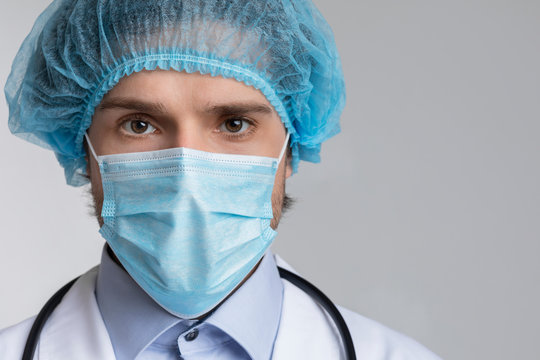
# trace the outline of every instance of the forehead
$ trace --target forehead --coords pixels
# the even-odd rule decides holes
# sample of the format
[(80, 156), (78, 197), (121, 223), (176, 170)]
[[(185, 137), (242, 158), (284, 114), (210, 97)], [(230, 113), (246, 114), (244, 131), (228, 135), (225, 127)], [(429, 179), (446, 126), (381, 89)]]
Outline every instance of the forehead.
[(193, 104), (232, 102), (259, 102), (273, 108), (263, 94), (255, 88), (237, 80), (220, 76), (213, 76), (206, 74), (181, 72), (173, 70), (144, 70), (122, 78), (103, 98), (103, 102), (115, 97), (129, 97), (145, 99), (147, 101), (156, 101), (168, 103), (187, 101)]

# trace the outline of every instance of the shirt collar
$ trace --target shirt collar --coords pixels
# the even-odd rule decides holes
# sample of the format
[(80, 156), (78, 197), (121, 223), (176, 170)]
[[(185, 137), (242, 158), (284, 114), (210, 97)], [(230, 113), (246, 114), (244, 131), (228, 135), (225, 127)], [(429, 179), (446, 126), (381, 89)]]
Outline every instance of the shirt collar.
[(206, 321), (211, 324), (223, 330), (243, 346), (252, 359), (270, 359), (280, 320), (283, 295), (283, 286), (273, 254), (268, 250), (256, 270), (248, 280), (227, 299)]
[[(133, 359), (163, 333), (184, 320), (169, 313), (158, 304), (119, 266), (109, 256), (105, 246), (103, 250), (96, 286), (96, 299), (118, 359)], [(204, 321), (215, 326), (225, 332), (241, 345), (252, 359), (270, 358), (278, 328), (281, 314), (283, 287), (274, 258), (270, 250), (268, 250), (258, 267), (248, 280)]]

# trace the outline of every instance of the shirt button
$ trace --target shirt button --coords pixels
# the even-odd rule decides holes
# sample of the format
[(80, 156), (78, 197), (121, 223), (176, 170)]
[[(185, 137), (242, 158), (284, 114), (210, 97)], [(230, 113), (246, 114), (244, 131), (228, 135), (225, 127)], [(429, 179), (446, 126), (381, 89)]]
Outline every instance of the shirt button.
[(187, 334), (186, 333), (185, 337), (184, 337), (187, 342), (192, 341), (196, 339), (199, 333), (199, 330), (196, 328), (195, 328)]

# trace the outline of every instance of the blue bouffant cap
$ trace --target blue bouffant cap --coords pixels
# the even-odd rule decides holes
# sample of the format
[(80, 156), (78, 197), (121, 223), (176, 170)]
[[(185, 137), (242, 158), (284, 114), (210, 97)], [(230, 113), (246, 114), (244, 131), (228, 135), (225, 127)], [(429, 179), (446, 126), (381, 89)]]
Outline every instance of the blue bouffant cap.
[(261, 91), (272, 104), (290, 133), (294, 171), (300, 159), (318, 163), (321, 143), (339, 132), (339, 118), (346, 98), (342, 70), (331, 29), (310, 0), (55, 0), (39, 17), (15, 58), (5, 89), (9, 110), (9, 127), (13, 133), (27, 140), (54, 151), (65, 172), (68, 184), (78, 186), (89, 181), (84, 177), (86, 165), (83, 137), (91, 122), (94, 109), (105, 95), (123, 77), (137, 71), (160, 69), (202, 73), (236, 79)]

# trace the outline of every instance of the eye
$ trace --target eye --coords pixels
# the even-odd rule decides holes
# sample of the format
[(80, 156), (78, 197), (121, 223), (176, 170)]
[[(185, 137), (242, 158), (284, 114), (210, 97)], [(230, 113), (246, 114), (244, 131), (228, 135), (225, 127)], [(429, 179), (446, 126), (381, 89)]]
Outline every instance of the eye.
[(239, 118), (229, 118), (222, 123), (219, 128), (220, 131), (230, 133), (242, 133), (246, 131), (250, 126), (251, 125), (249, 121), (245, 119)]
[(131, 134), (141, 135), (153, 133), (157, 129), (148, 122), (143, 120), (138, 119), (134, 119), (132, 120), (128, 120), (126, 121), (122, 124), (122, 128), (126, 131)]

